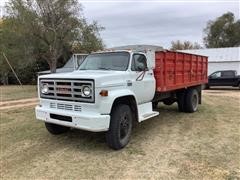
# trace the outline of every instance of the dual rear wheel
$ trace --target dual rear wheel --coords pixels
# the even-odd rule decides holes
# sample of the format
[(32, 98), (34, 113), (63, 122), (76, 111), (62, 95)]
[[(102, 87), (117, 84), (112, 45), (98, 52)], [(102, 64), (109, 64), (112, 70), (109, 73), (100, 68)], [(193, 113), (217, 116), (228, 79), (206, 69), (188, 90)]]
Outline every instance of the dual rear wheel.
[(198, 93), (197, 89), (187, 89), (189, 90), (182, 91), (177, 93), (177, 98), (178, 108), (180, 112), (187, 112), (191, 113), (197, 111), (199, 102), (199, 91)]
[[(195, 88), (191, 88), (193, 89), (180, 90), (182, 91), (177, 92), (176, 97), (176, 99), (172, 98), (168, 98), (163, 100), (163, 103), (166, 105), (171, 105), (175, 102), (177, 101), (179, 111), (182, 112), (187, 112), (191, 113), (197, 111), (200, 97), (200, 91)], [(153, 102), (153, 109), (157, 108), (157, 106), (158, 102)]]

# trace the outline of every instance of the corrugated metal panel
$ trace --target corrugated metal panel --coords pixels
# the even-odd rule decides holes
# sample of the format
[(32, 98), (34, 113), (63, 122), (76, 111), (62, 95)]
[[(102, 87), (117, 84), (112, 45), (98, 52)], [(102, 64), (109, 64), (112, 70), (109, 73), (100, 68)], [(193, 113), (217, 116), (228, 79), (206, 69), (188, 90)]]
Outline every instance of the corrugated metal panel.
[(202, 84), (207, 83), (208, 79), (207, 74), (208, 64), (207, 57), (204, 56), (194, 55), (172, 51), (158, 51), (160, 52), (156, 52), (156, 58), (155, 63), (156, 61), (156, 66), (154, 70), (154, 74), (156, 81), (156, 85), (157, 91), (162, 92), (184, 88), (189, 86), (193, 86)]
[(232, 61), (230, 62), (236, 61), (240, 62), (240, 47), (231, 47), (227, 48), (215, 48), (205, 49), (187, 50), (180, 50), (180, 52), (183, 52), (195, 54), (207, 56), (209, 57), (208, 60), (210, 62), (226, 62)]

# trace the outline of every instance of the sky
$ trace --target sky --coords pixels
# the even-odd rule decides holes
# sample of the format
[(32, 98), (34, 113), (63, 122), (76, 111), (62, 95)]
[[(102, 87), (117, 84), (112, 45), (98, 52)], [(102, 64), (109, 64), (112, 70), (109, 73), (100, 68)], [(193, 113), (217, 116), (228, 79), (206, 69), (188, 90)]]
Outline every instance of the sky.
[[(203, 30), (209, 20), (215, 20), (216, 18), (229, 11), (234, 13), (236, 18), (239, 18), (240, 0), (202, 0), (192, 1), (188, 0), (183, 1), (179, 0), (150, 0), (146, 1), (128, 0), (80, 0), (80, 2), (83, 6), (83, 12), (89, 23), (95, 20), (106, 29), (101, 32), (101, 36), (106, 47), (111, 47), (125, 45), (140, 44), (159, 45), (168, 48), (171, 46), (171, 41), (178, 40), (185, 41), (183, 40), (188, 40), (192, 42), (197, 42), (203, 45), (202, 39), (204, 35)], [(0, 0), (0, 5), (4, 3), (7, 0)]]

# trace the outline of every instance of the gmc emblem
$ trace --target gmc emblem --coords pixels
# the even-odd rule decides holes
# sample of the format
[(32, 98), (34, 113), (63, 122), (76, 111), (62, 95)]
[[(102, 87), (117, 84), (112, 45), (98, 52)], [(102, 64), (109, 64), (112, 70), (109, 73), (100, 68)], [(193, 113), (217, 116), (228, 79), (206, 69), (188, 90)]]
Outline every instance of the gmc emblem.
[(57, 88), (56, 87), (57, 91), (63, 92), (67, 92), (72, 91), (68, 88)]

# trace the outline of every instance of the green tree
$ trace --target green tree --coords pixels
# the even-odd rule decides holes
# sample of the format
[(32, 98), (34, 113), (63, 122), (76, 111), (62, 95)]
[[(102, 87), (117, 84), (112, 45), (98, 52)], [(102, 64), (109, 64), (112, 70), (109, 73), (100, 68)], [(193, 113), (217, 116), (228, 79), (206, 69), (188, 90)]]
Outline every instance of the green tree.
[(202, 48), (201, 45), (200, 45), (196, 42), (193, 43), (189, 41), (184, 41), (182, 42), (179, 40), (175, 41), (172, 41), (171, 44), (171, 48), (169, 49), (174, 50), (178, 50), (193, 49), (200, 49)]
[(207, 27), (204, 30), (204, 35), (205, 33), (204, 40), (205, 46), (209, 48), (231, 47), (233, 47), (240, 46), (240, 19), (236, 20), (234, 14), (230, 12), (228, 12), (217, 18), (216, 20), (210, 21), (207, 23)]
[(82, 11), (81, 5), (77, 1), (73, 0), (10, 0), (7, 6), (7, 16), (0, 20), (0, 81), (5, 84), (7, 84), (9, 79), (11, 84), (16, 82), (10, 68), (3, 57), (1, 52), (4, 52), (13, 67), (16, 71), (20, 79), (24, 83), (33, 83), (36, 79), (36, 72), (48, 69), (48, 64), (52, 72), (55, 72), (56, 67), (61, 67), (68, 60), (72, 53), (87, 53), (103, 49), (104, 46), (99, 33), (103, 28), (96, 23), (98, 22), (88, 23), (85, 18), (81, 15)]
[[(27, 43), (25, 43), (26, 39), (15, 29), (14, 29), (12, 25), (14, 22), (14, 20), (10, 18), (6, 19), (3, 19), (0, 24), (0, 75), (1, 79), (0, 79), (3, 84), (8, 84), (8, 77), (11, 76), (12, 72), (3, 55), (3, 53), (6, 55), (10, 63), (16, 71), (21, 68), (24, 68), (24, 66), (29, 66), (29, 65), (33, 60), (29, 51), (27, 47)], [(28, 69), (24, 70), (27, 74)]]
[(98, 25), (96, 21), (95, 21), (91, 24), (88, 25), (85, 19), (84, 21), (83, 19), (82, 23), (84, 26), (84, 27), (81, 32), (83, 34), (80, 36), (78, 36), (77, 40), (76, 38), (72, 46), (72, 52), (75, 53), (81, 52), (84, 53), (90, 53), (98, 50), (102, 50), (105, 46), (104, 46), (101, 38), (99, 38), (100, 36), (99, 32), (104, 29), (104, 28)]
[(87, 46), (89, 51), (103, 48), (103, 44), (98, 32), (103, 29), (95, 22), (89, 25), (81, 14), (82, 10), (81, 6), (77, 0), (11, 0), (8, 5), (8, 18), (14, 19), (13, 29), (24, 37), (27, 49), (35, 59), (42, 59), (46, 60), (52, 73), (56, 72), (57, 64), (58, 60), (69, 52), (76, 49), (76, 43), (79, 50)]

